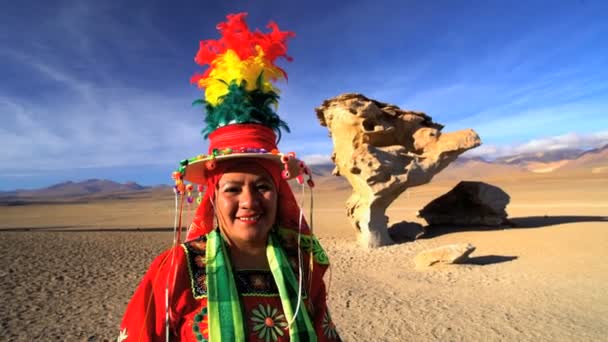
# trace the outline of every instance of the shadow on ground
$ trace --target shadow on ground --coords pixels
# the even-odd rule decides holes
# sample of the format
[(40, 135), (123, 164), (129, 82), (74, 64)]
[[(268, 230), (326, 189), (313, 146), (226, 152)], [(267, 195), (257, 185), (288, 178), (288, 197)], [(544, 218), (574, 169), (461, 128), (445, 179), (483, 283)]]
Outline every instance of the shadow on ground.
[(517, 256), (512, 256), (490, 255), (485, 255), (487, 256), (482, 256), (472, 257), (468, 258), (464, 263), (465, 264), (481, 265), (485, 265), (501, 263), (505, 262), (512, 261), (518, 258)]
[(129, 227), (130, 228), (85, 228), (73, 226), (50, 226), (46, 227), (34, 227), (12, 228), (0, 228), (0, 233), (3, 232), (154, 232), (173, 231), (173, 228), (141, 228), (137, 227), (133, 228)]
[(509, 220), (511, 224), (497, 227), (489, 226), (454, 226), (440, 225), (434, 226), (432, 225), (424, 227), (424, 233), (417, 238), (427, 239), (455, 232), (480, 231), (487, 231), (515, 229), (539, 228), (570, 223), (593, 222), (604, 222), (608, 223), (608, 217), (604, 216), (546, 216), (535, 216), (511, 218)]

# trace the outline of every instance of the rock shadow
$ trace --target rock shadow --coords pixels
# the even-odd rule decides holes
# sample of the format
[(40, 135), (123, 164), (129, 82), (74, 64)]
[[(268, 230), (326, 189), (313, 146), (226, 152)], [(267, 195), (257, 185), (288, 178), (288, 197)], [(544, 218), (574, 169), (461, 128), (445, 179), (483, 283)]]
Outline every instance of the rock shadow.
[(546, 215), (542, 216), (536, 216), (522, 217), (510, 219), (510, 221), (512, 224), (513, 228), (535, 228), (548, 226), (569, 223), (592, 222), (608, 222), (608, 216), (553, 216)]
[(523, 229), (548, 227), (561, 224), (571, 223), (594, 222), (608, 222), (608, 216), (577, 216), (571, 215), (553, 216), (546, 215), (542, 216), (531, 216), (525, 217), (509, 218), (509, 224), (500, 226), (466, 226), (430, 225), (424, 227), (424, 233), (418, 238), (426, 239), (457, 232), (480, 231), (490, 231), (512, 229)]
[(0, 228), (0, 232), (28, 232), (35, 231), (56, 230), (67, 230), (73, 228), (79, 228), (78, 226), (68, 225), (58, 225), (56, 226), (51, 226), (29, 227), (22, 227), (10, 228), (12, 227), (4, 228)]
[(132, 228), (80, 228), (72, 228), (64, 226), (56, 227), (51, 226), (49, 227), (15, 228), (1, 228), (0, 233), (5, 232), (24, 232), (22, 233), (31, 232), (66, 232), (71, 233), (78, 232), (82, 233), (83, 232), (169, 232), (173, 231), (173, 228), (138, 228), (140, 227)]
[(403, 221), (392, 225), (388, 228), (388, 232), (394, 244), (399, 244), (414, 241), (420, 237), (424, 234), (424, 227), (418, 223), (412, 222)]
[(512, 256), (490, 255), (486, 255), (484, 256), (470, 257), (465, 261), (461, 264), (483, 265), (487, 265), (512, 261), (518, 258), (517, 256)]

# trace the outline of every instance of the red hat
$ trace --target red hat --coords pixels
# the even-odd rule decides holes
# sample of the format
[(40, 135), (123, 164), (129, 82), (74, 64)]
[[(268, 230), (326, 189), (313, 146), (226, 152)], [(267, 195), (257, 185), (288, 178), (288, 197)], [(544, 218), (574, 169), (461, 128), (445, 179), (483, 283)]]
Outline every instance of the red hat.
[(227, 15), (227, 21), (217, 25), (222, 37), (217, 40), (205, 40), (200, 42), (200, 48), (194, 60), (199, 64), (207, 67), (204, 73), (194, 75), (191, 81), (204, 90), (206, 99), (197, 99), (194, 104), (205, 105), (205, 122), (204, 137), (210, 140), (208, 154), (203, 154), (181, 161), (180, 166), (173, 176), (179, 187), (182, 180), (197, 184), (205, 184), (205, 176), (208, 171), (213, 169), (217, 163), (234, 158), (259, 158), (273, 160), (282, 166), (284, 179), (301, 178), (307, 170), (303, 162), (295, 158), (295, 154), (278, 152), (276, 132), (280, 140), (282, 128), (289, 133), (289, 128), (275, 111), (278, 107), (279, 91), (272, 83), (287, 76), (284, 70), (274, 64), (278, 58), (292, 59), (287, 54), (287, 39), (296, 35), (292, 32), (281, 31), (275, 23), (269, 23), (270, 32), (250, 31), (245, 21), (246, 13)]

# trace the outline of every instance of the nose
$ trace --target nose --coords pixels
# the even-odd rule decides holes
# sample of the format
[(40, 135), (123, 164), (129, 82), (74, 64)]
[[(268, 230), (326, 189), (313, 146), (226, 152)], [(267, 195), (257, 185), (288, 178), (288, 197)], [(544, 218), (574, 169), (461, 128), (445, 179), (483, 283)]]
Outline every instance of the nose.
[(239, 204), (241, 209), (249, 209), (254, 210), (259, 209), (260, 203), (260, 198), (261, 194), (255, 189), (249, 187), (245, 187), (241, 193)]

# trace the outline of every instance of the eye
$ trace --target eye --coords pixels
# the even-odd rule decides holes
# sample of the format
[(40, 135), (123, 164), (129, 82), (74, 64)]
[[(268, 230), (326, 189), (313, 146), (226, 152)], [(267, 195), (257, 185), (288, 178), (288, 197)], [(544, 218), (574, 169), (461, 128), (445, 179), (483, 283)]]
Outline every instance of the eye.
[(223, 189), (223, 192), (228, 193), (236, 193), (240, 192), (240, 188), (239, 188), (235, 186), (228, 186)]
[(261, 183), (257, 185), (257, 190), (261, 192), (265, 192), (272, 191), (273, 189), (273, 187), (269, 184), (265, 183)]

